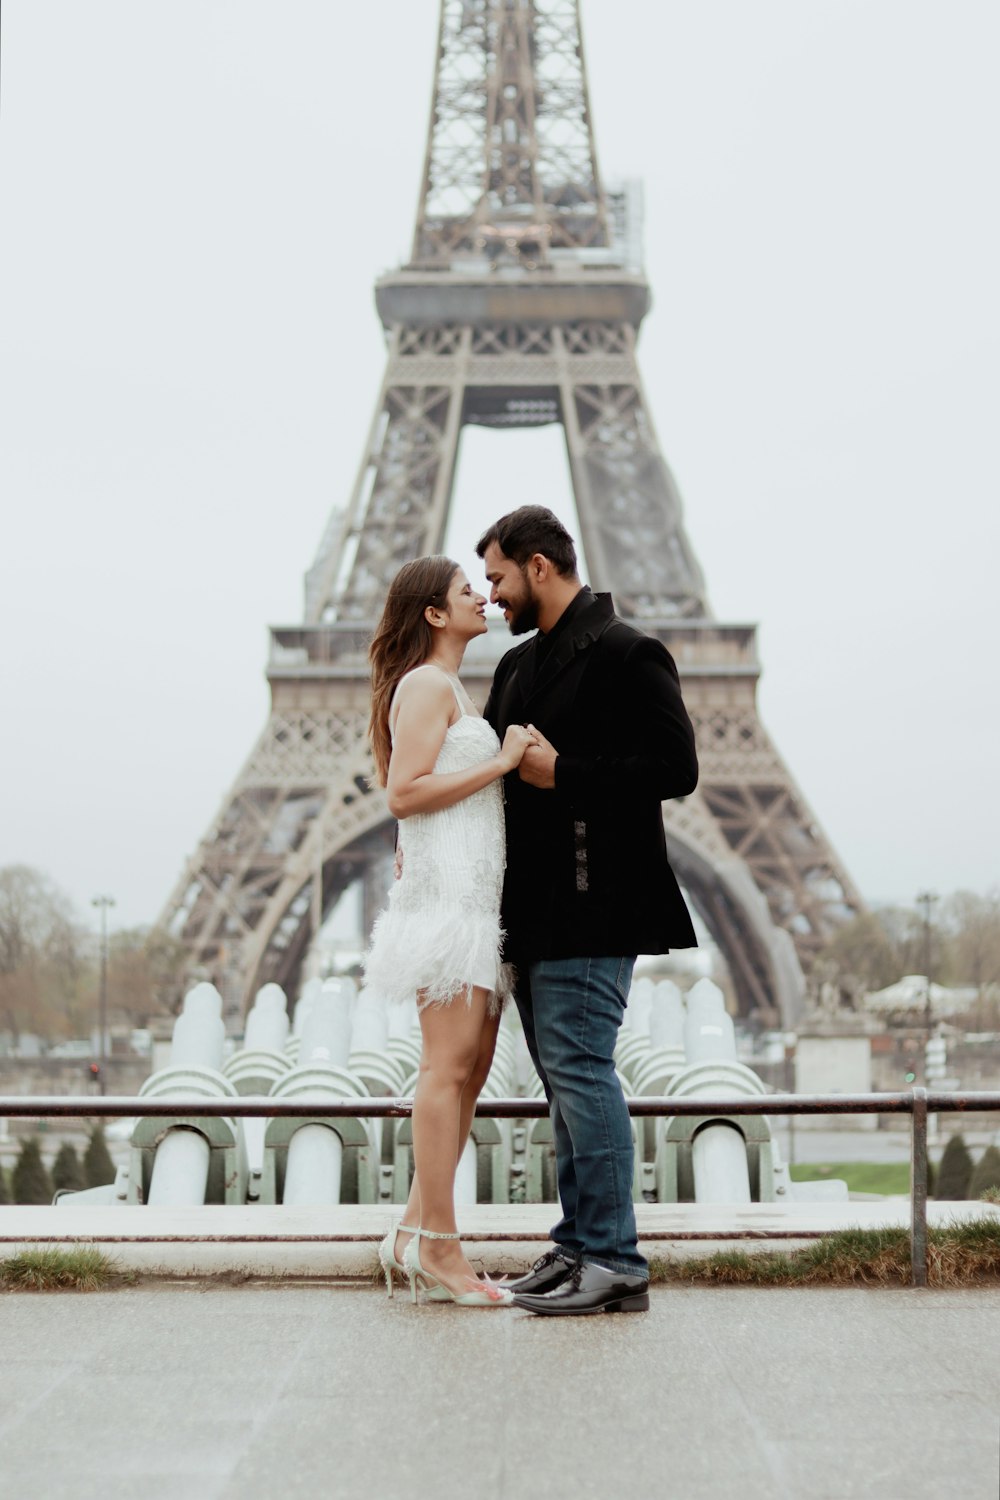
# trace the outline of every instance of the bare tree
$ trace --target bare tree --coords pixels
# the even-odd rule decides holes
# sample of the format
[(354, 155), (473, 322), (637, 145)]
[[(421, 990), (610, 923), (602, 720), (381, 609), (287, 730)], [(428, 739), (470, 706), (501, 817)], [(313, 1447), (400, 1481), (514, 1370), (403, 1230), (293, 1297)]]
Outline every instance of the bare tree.
[(856, 1005), (865, 994), (883, 988), (900, 976), (900, 951), (877, 914), (863, 913), (842, 926), (825, 946), (817, 959), (813, 976), (814, 983), (823, 986), (832, 984), (839, 995), (841, 1003)]
[(82, 938), (68, 898), (41, 872), (24, 864), (0, 868), (0, 1026), (16, 1039), (29, 1030), (46, 1037), (71, 1031), (79, 1006), (84, 970)]
[(135, 1026), (144, 1025), (151, 1016), (172, 1013), (174, 994), (182, 991), (188, 957), (183, 945), (162, 930), (140, 927), (116, 931), (109, 945), (108, 988), (109, 1015), (112, 1021), (128, 1022)]
[(974, 1013), (969, 1017), (970, 1023), (982, 1030), (990, 1012), (994, 1012), (993, 1021), (1000, 996), (1000, 891), (994, 890), (982, 895), (968, 891), (960, 891), (949, 897), (944, 904), (943, 918), (948, 937), (950, 969), (956, 982), (975, 987), (977, 995)]
[(981, 894), (959, 891), (942, 901), (939, 918), (927, 932), (924, 916), (912, 907), (889, 907), (857, 917), (839, 930), (818, 956), (811, 980), (816, 990), (832, 984), (843, 1003), (856, 1003), (864, 994), (878, 990), (909, 973), (923, 973), (930, 960), (931, 978), (941, 984), (976, 987), (976, 1005), (954, 1021), (975, 1030), (1000, 1025), (1000, 890)]
[[(926, 928), (923, 916), (913, 907), (894, 906), (881, 908), (874, 914), (886, 935), (893, 953), (895, 968), (893, 980), (907, 974), (922, 974), (926, 966)], [(931, 923), (931, 950), (935, 980), (941, 980), (940, 963), (942, 947), (937, 927)]]

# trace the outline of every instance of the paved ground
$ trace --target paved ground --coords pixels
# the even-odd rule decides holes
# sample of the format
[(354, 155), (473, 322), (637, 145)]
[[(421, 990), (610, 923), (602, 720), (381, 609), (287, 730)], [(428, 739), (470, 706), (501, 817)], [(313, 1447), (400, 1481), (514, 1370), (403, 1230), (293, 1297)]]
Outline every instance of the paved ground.
[(950, 1493), (967, 1500), (996, 1500), (1000, 1490), (1000, 1290), (959, 1292), (655, 1289), (649, 1314), (549, 1321), (511, 1310), (469, 1311), (410, 1303), (350, 1284), (221, 1289), (156, 1283), (106, 1295), (0, 1295), (3, 1384), (0, 1405), (0, 1496), (8, 1500), (252, 1500), (333, 1497), (337, 1500), (615, 1500), (718, 1500), (917, 1499)]

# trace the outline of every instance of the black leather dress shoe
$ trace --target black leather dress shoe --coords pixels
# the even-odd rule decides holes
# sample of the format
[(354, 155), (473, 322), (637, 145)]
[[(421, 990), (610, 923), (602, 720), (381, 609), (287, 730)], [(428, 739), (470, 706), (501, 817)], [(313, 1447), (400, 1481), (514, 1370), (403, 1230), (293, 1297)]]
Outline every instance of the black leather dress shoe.
[(543, 1294), (552, 1291), (568, 1277), (577, 1263), (577, 1257), (562, 1249), (556, 1249), (541, 1256), (534, 1264), (529, 1272), (519, 1278), (505, 1281), (503, 1287), (516, 1293)]
[(605, 1312), (629, 1312), (649, 1310), (648, 1282), (644, 1277), (613, 1272), (601, 1267), (581, 1261), (576, 1263), (562, 1282), (553, 1290), (544, 1295), (518, 1292), (515, 1285), (514, 1305), (541, 1315), (581, 1315)]

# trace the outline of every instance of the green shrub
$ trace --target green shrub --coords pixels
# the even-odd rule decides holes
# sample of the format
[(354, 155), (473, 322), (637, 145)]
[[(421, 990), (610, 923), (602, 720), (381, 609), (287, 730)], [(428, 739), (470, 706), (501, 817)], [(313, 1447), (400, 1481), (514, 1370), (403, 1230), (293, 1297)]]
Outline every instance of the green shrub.
[(972, 1158), (961, 1134), (955, 1134), (949, 1138), (940, 1160), (935, 1197), (939, 1200), (965, 1200), (969, 1195), (969, 1185), (973, 1169)]
[(970, 1180), (968, 1193), (969, 1199), (980, 1199), (990, 1190), (1000, 1190), (1000, 1150), (995, 1146), (988, 1146), (974, 1169)]
[(0, 1165), (0, 1205), (6, 1205), (10, 1203), (10, 1192), (8, 1187), (6, 1175), (2, 1165)]
[(52, 1203), (53, 1187), (41, 1156), (39, 1144), (35, 1137), (28, 1137), (22, 1144), (12, 1175), (13, 1198), (15, 1203), (23, 1205)]
[(97, 1125), (91, 1131), (83, 1162), (84, 1175), (87, 1188), (103, 1186), (114, 1182), (116, 1172), (104, 1138), (103, 1126)]
[(53, 1164), (51, 1173), (53, 1185), (56, 1190), (81, 1191), (85, 1185), (83, 1169), (75, 1148), (71, 1142), (63, 1142)]

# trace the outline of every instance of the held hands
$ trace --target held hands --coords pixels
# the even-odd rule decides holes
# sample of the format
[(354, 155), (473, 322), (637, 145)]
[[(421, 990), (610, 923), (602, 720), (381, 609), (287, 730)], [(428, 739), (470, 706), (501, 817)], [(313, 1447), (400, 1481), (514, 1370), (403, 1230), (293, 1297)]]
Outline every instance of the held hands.
[(532, 725), (527, 725), (527, 731), (531, 736), (531, 741), (520, 760), (518, 769), (520, 779), (529, 785), (542, 789), (550, 789), (555, 787), (555, 764), (558, 754), (554, 746)]
[(518, 767), (527, 750), (534, 744), (534, 735), (528, 726), (511, 724), (506, 731), (500, 752), (500, 756), (505, 765), (505, 773)]

